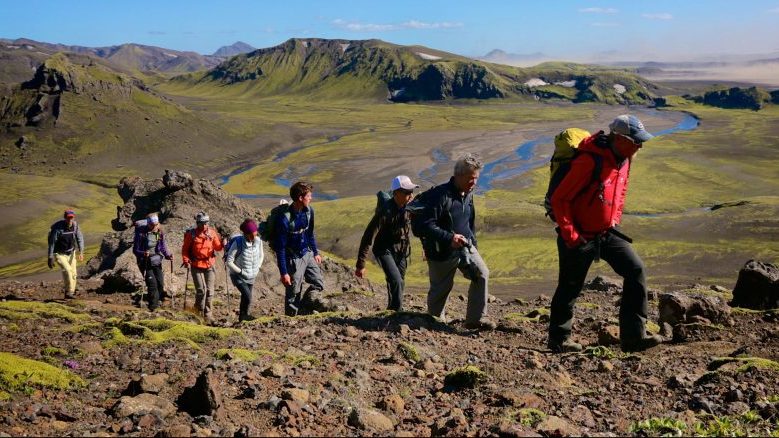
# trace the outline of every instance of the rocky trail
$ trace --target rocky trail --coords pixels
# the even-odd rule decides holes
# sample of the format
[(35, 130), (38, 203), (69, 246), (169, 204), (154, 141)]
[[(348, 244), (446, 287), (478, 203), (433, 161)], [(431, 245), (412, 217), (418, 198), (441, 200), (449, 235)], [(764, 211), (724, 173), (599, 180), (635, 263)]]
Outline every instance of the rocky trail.
[(549, 297), (507, 303), (494, 298), (489, 310), (500, 326), (493, 332), (467, 331), (457, 319), (464, 311), (465, 299), (455, 293), (448, 312), (454, 320), (446, 325), (424, 314), (424, 296), (409, 296), (406, 313), (382, 312), (384, 295), (367, 291), (331, 292), (329, 298), (343, 310), (296, 317), (282, 317), (282, 295), (270, 294), (259, 298), (254, 306), (258, 321), (239, 324), (220, 296), (217, 308), (222, 321), (218, 327), (203, 326), (198, 316), (168, 306), (153, 313), (133, 307), (130, 294), (102, 294), (94, 281), (75, 301), (60, 302), (58, 285), (8, 282), (1, 284), (0, 325), (3, 341), (0, 365), (2, 390), (0, 431), (9, 435), (243, 436), (248, 435), (519, 435), (642, 434), (776, 434), (779, 427), (779, 313), (728, 308), (721, 289), (698, 287), (673, 294), (653, 293), (650, 329), (665, 334), (674, 341), (644, 353), (623, 354), (616, 343), (619, 286), (597, 277), (578, 302), (574, 337), (588, 346), (583, 353), (556, 355), (545, 351), (545, 336)]
[(128, 248), (133, 236), (130, 224), (150, 211), (158, 211), (167, 230), (183, 228), (197, 207), (208, 206), (214, 226), (225, 232), (238, 225), (243, 215), (259, 215), (208, 182), (169, 172), (163, 180), (126, 179), (118, 187), (126, 206), (119, 209), (113, 232), (105, 237), (100, 255), (89, 263), (76, 300), (63, 301), (59, 283), (0, 281), (0, 435), (122, 436), (379, 435), (411, 436), (712, 435), (779, 435), (779, 312), (777, 302), (778, 267), (752, 262), (746, 265), (733, 292), (717, 285), (692, 285), (675, 290), (651, 291), (649, 331), (665, 336), (669, 342), (646, 352), (626, 354), (619, 349), (617, 320), (621, 283), (600, 276), (588, 282), (576, 308), (574, 338), (586, 346), (582, 353), (553, 354), (545, 348), (550, 296), (506, 301), (491, 296), (488, 315), (499, 324), (496, 331), (473, 331), (464, 329), (465, 289), (457, 285), (450, 298), (447, 324), (427, 316), (425, 296), (408, 294), (402, 313), (383, 311), (386, 299), (384, 287), (353, 279), (347, 267), (329, 259), (324, 262), (328, 311), (295, 317), (283, 316), (282, 290), (278, 287), (272, 257), (266, 261), (255, 291), (252, 322), (237, 323), (237, 294), (234, 287), (229, 308), (223, 286), (216, 293), (214, 326), (205, 326), (200, 316), (182, 309), (183, 269), (170, 278), (176, 300), (153, 313), (133, 305), (133, 292), (141, 283)]

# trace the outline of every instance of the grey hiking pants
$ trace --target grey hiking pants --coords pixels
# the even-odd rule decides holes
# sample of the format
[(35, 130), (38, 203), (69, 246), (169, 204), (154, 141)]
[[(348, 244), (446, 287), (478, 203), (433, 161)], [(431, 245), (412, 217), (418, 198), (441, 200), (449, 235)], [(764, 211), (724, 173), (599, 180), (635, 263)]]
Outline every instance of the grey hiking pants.
[(373, 253), (377, 262), (384, 271), (387, 285), (388, 297), (387, 310), (401, 311), (405, 284), (404, 280), (408, 259), (405, 254), (398, 254), (390, 250), (377, 254)]
[[(312, 299), (311, 293), (324, 291), (324, 280), (319, 266), (315, 261), (313, 252), (309, 251), (300, 257), (295, 257), (288, 253), (287, 266), (287, 270), (293, 283), (285, 288), (285, 314), (288, 316), (296, 316), (300, 311), (302, 306)], [(310, 285), (305, 294), (303, 292), (303, 288), (304, 282)]]
[(212, 317), (212, 300), (214, 295), (215, 281), (215, 270), (213, 266), (207, 269), (193, 268), (191, 270), (192, 276), (196, 291), (195, 298), (195, 305), (198, 310), (203, 312), (206, 318)]
[(489, 270), (476, 248), (467, 249), (463, 247), (463, 251), (469, 251), (467, 264), (461, 264), (460, 252), (455, 252), (451, 259), (444, 261), (436, 261), (428, 260), (430, 287), (427, 300), (429, 314), (441, 318), (445, 318), (445, 308), (448, 297), (453, 287), (455, 273), (459, 269), (470, 282), (465, 322), (477, 323), (486, 315), (488, 294)]
[(619, 314), (620, 330), (620, 337), (623, 344), (633, 342), (645, 336), (645, 326), (648, 312), (647, 289), (643, 262), (633, 249), (630, 243), (608, 232), (607, 234), (590, 241), (575, 248), (568, 248), (560, 236), (557, 241), (559, 260), (559, 276), (558, 285), (551, 303), (551, 311), (549, 327), (549, 340), (553, 343), (561, 343), (568, 339), (572, 328), (574, 305), (581, 292), (587, 273), (597, 254), (613, 268), (615, 272), (624, 278), (622, 297)]

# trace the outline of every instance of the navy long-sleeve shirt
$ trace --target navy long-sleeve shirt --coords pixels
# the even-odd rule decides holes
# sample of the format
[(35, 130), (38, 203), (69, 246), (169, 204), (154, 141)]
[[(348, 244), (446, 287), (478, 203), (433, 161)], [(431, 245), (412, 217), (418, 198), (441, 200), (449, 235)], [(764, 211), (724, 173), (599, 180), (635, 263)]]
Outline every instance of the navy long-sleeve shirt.
[(287, 265), (287, 260), (291, 257), (302, 257), (307, 251), (312, 251), (315, 256), (318, 255), (317, 245), (314, 233), (314, 210), (310, 207), (305, 207), (299, 211), (295, 211), (291, 205), (289, 208), (289, 214), (282, 214), (278, 216), (275, 226), (276, 239), (275, 244), (278, 265), (281, 276), (288, 274)]

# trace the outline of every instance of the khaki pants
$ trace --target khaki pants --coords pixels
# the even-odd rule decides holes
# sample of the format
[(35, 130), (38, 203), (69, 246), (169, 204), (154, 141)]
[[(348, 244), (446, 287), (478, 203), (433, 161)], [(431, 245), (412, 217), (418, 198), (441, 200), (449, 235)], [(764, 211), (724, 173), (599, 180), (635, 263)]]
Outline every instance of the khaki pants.
[(64, 291), (67, 296), (74, 295), (76, 290), (77, 282), (77, 266), (76, 251), (71, 252), (73, 253), (67, 254), (54, 253), (56, 263), (60, 268), (62, 273), (64, 285)]
[(191, 268), (192, 276), (196, 291), (195, 304), (197, 310), (203, 312), (206, 318), (210, 318), (212, 315), (212, 300), (214, 295), (215, 283), (215, 276), (216, 276), (214, 267), (213, 266), (207, 269), (202, 269), (193, 267)]
[(454, 285), (454, 277), (458, 269), (471, 281), (468, 291), (468, 298), (465, 322), (477, 323), (486, 315), (488, 295), (489, 270), (484, 261), (476, 249), (472, 248), (469, 252), (468, 266), (460, 265), (460, 260), (456, 254), (447, 261), (436, 261), (428, 260), (430, 287), (427, 299), (428, 313), (436, 317), (445, 319), (445, 308), (448, 297)]

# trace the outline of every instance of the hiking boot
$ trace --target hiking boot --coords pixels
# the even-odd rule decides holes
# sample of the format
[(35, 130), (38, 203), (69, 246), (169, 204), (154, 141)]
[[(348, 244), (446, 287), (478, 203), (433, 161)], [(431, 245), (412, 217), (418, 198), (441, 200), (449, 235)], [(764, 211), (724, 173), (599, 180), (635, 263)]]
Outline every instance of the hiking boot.
[(554, 353), (579, 352), (583, 350), (583, 346), (579, 343), (569, 340), (558, 342), (550, 340), (547, 344), (547, 347)]
[(664, 342), (664, 338), (658, 335), (652, 335), (641, 338), (637, 340), (627, 341), (622, 341), (621, 346), (623, 352), (637, 352), (646, 350), (657, 346)]
[(475, 322), (465, 322), (464, 327), (469, 330), (473, 330), (490, 331), (494, 330), (498, 327), (496, 323), (488, 319), (482, 319)]

